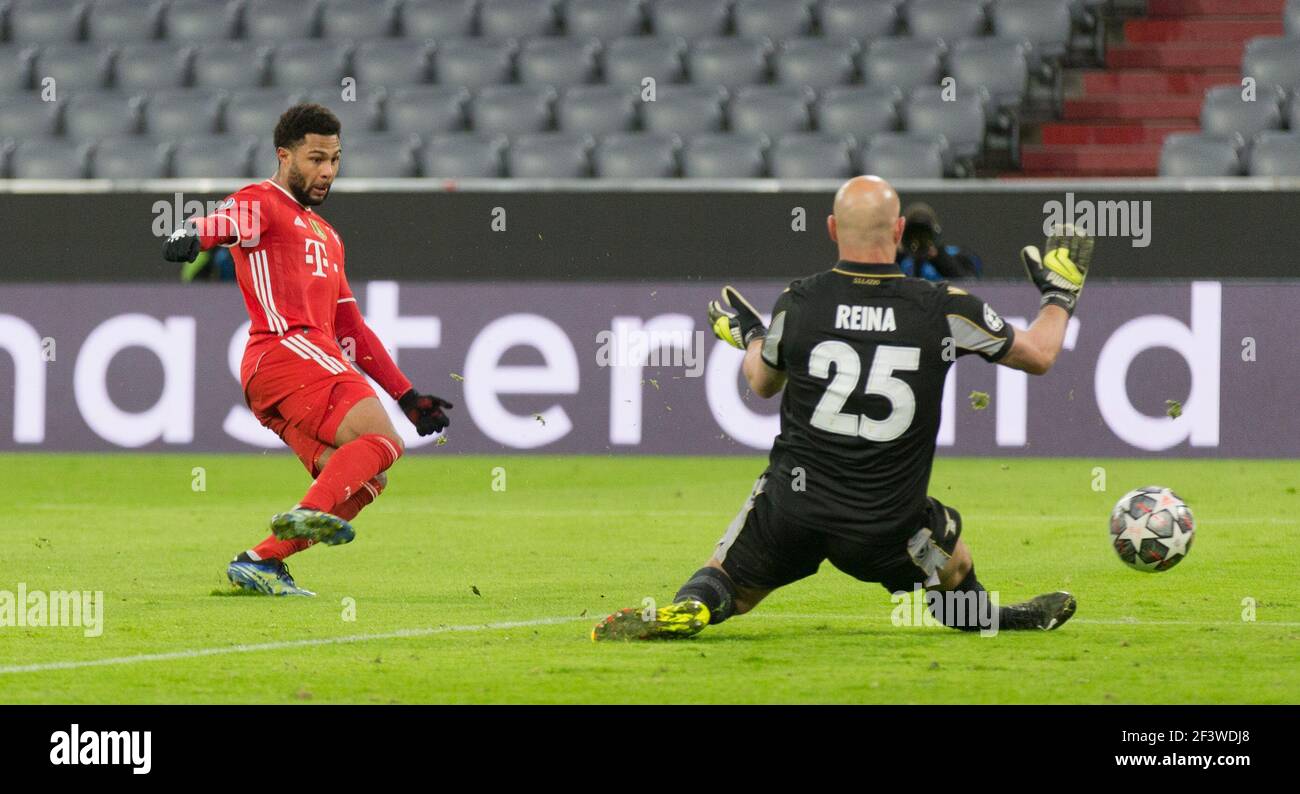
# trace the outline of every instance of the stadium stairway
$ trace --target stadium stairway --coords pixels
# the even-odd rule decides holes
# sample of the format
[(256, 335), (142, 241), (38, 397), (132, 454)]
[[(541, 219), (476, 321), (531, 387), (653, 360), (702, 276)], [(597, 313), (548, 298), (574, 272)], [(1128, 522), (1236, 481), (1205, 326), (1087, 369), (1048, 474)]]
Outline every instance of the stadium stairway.
[(1041, 177), (1108, 176), (1154, 176), (1157, 172), (1163, 140), (1172, 133), (1198, 131), (1200, 110), (1205, 91), (1212, 86), (1239, 83), (1244, 45), (1252, 37), (1283, 35), (1283, 0), (1149, 0), (1146, 16), (1113, 21), (1104, 69), (1070, 70), (1065, 77), (1066, 94), (1061, 121), (1043, 123), (1035, 130), (1028, 130), (1022, 148), (1021, 173), (1007, 176)]

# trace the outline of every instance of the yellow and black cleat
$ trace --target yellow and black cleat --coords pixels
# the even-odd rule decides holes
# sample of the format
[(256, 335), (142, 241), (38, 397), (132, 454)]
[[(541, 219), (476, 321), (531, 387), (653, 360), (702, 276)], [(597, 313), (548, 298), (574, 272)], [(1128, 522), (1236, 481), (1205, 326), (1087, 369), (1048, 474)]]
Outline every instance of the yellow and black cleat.
[(706, 605), (696, 600), (687, 600), (656, 609), (625, 608), (609, 616), (596, 625), (591, 632), (591, 641), (666, 639), (688, 638), (697, 634), (709, 623), (710, 613)]

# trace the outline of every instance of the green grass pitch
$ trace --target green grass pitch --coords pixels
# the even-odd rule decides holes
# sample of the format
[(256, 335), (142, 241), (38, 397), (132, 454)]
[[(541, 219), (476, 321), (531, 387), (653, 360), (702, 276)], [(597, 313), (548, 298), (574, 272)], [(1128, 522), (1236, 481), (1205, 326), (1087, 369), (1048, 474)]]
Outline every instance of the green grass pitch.
[[(597, 618), (649, 596), (665, 600), (707, 557), (763, 467), (762, 458), (456, 456), (439, 451), (408, 456), (396, 465), (388, 492), (357, 519), (358, 541), (338, 548), (314, 548), (288, 561), (299, 583), (320, 593), (316, 599), (228, 597), (223, 568), (232, 555), (264, 537), (267, 517), (294, 504), (308, 477), (291, 456), (105, 455), (0, 455), (0, 590), (103, 590), (105, 611), (102, 637), (65, 627), (0, 627), (0, 703), (519, 703), (1294, 703), (1300, 701), (1300, 607), (1294, 583), (1300, 557), (1300, 463), (1290, 461), (940, 459), (930, 491), (960, 510), (981, 581), (1007, 603), (1063, 587), (1079, 597), (1079, 613), (1063, 630), (979, 637), (936, 627), (895, 627), (888, 593), (824, 566), (818, 575), (771, 595), (757, 610), (681, 643), (593, 644), (587, 634)], [(1125, 490), (1154, 482), (1174, 488), (1194, 509), (1199, 528), (1189, 559), (1165, 574), (1140, 574), (1123, 566), (1107, 544), (1107, 512)], [(1096, 466), (1105, 468), (1106, 491), (1093, 490)], [(1243, 599), (1253, 599), (1256, 620), (1243, 620)], [(493, 490), (496, 466), (505, 470), (505, 490)], [(195, 490), (196, 467), (202, 467), (205, 490)]]

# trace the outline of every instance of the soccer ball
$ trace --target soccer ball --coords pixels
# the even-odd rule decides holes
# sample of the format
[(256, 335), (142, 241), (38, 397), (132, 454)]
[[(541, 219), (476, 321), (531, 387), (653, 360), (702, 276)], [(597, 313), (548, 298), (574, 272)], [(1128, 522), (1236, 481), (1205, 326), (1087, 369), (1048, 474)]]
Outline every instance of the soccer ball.
[(1110, 519), (1110, 534), (1113, 546), (1122, 561), (1134, 569), (1145, 572), (1167, 571), (1185, 558), (1190, 549), (1194, 534), (1194, 519), (1188, 506), (1169, 489), (1159, 486), (1147, 486), (1130, 491), (1117, 502)]

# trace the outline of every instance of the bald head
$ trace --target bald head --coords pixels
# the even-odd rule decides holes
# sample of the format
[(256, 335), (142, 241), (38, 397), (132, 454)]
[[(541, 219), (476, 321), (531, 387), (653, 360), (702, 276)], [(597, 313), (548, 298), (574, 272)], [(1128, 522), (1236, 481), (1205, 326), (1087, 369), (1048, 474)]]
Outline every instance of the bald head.
[(903, 227), (903, 220), (900, 216), (900, 201), (897, 194), (888, 182), (876, 176), (858, 176), (844, 183), (836, 193), (832, 215), (828, 220), (829, 235), (838, 243), (841, 259), (872, 262), (892, 262)]

